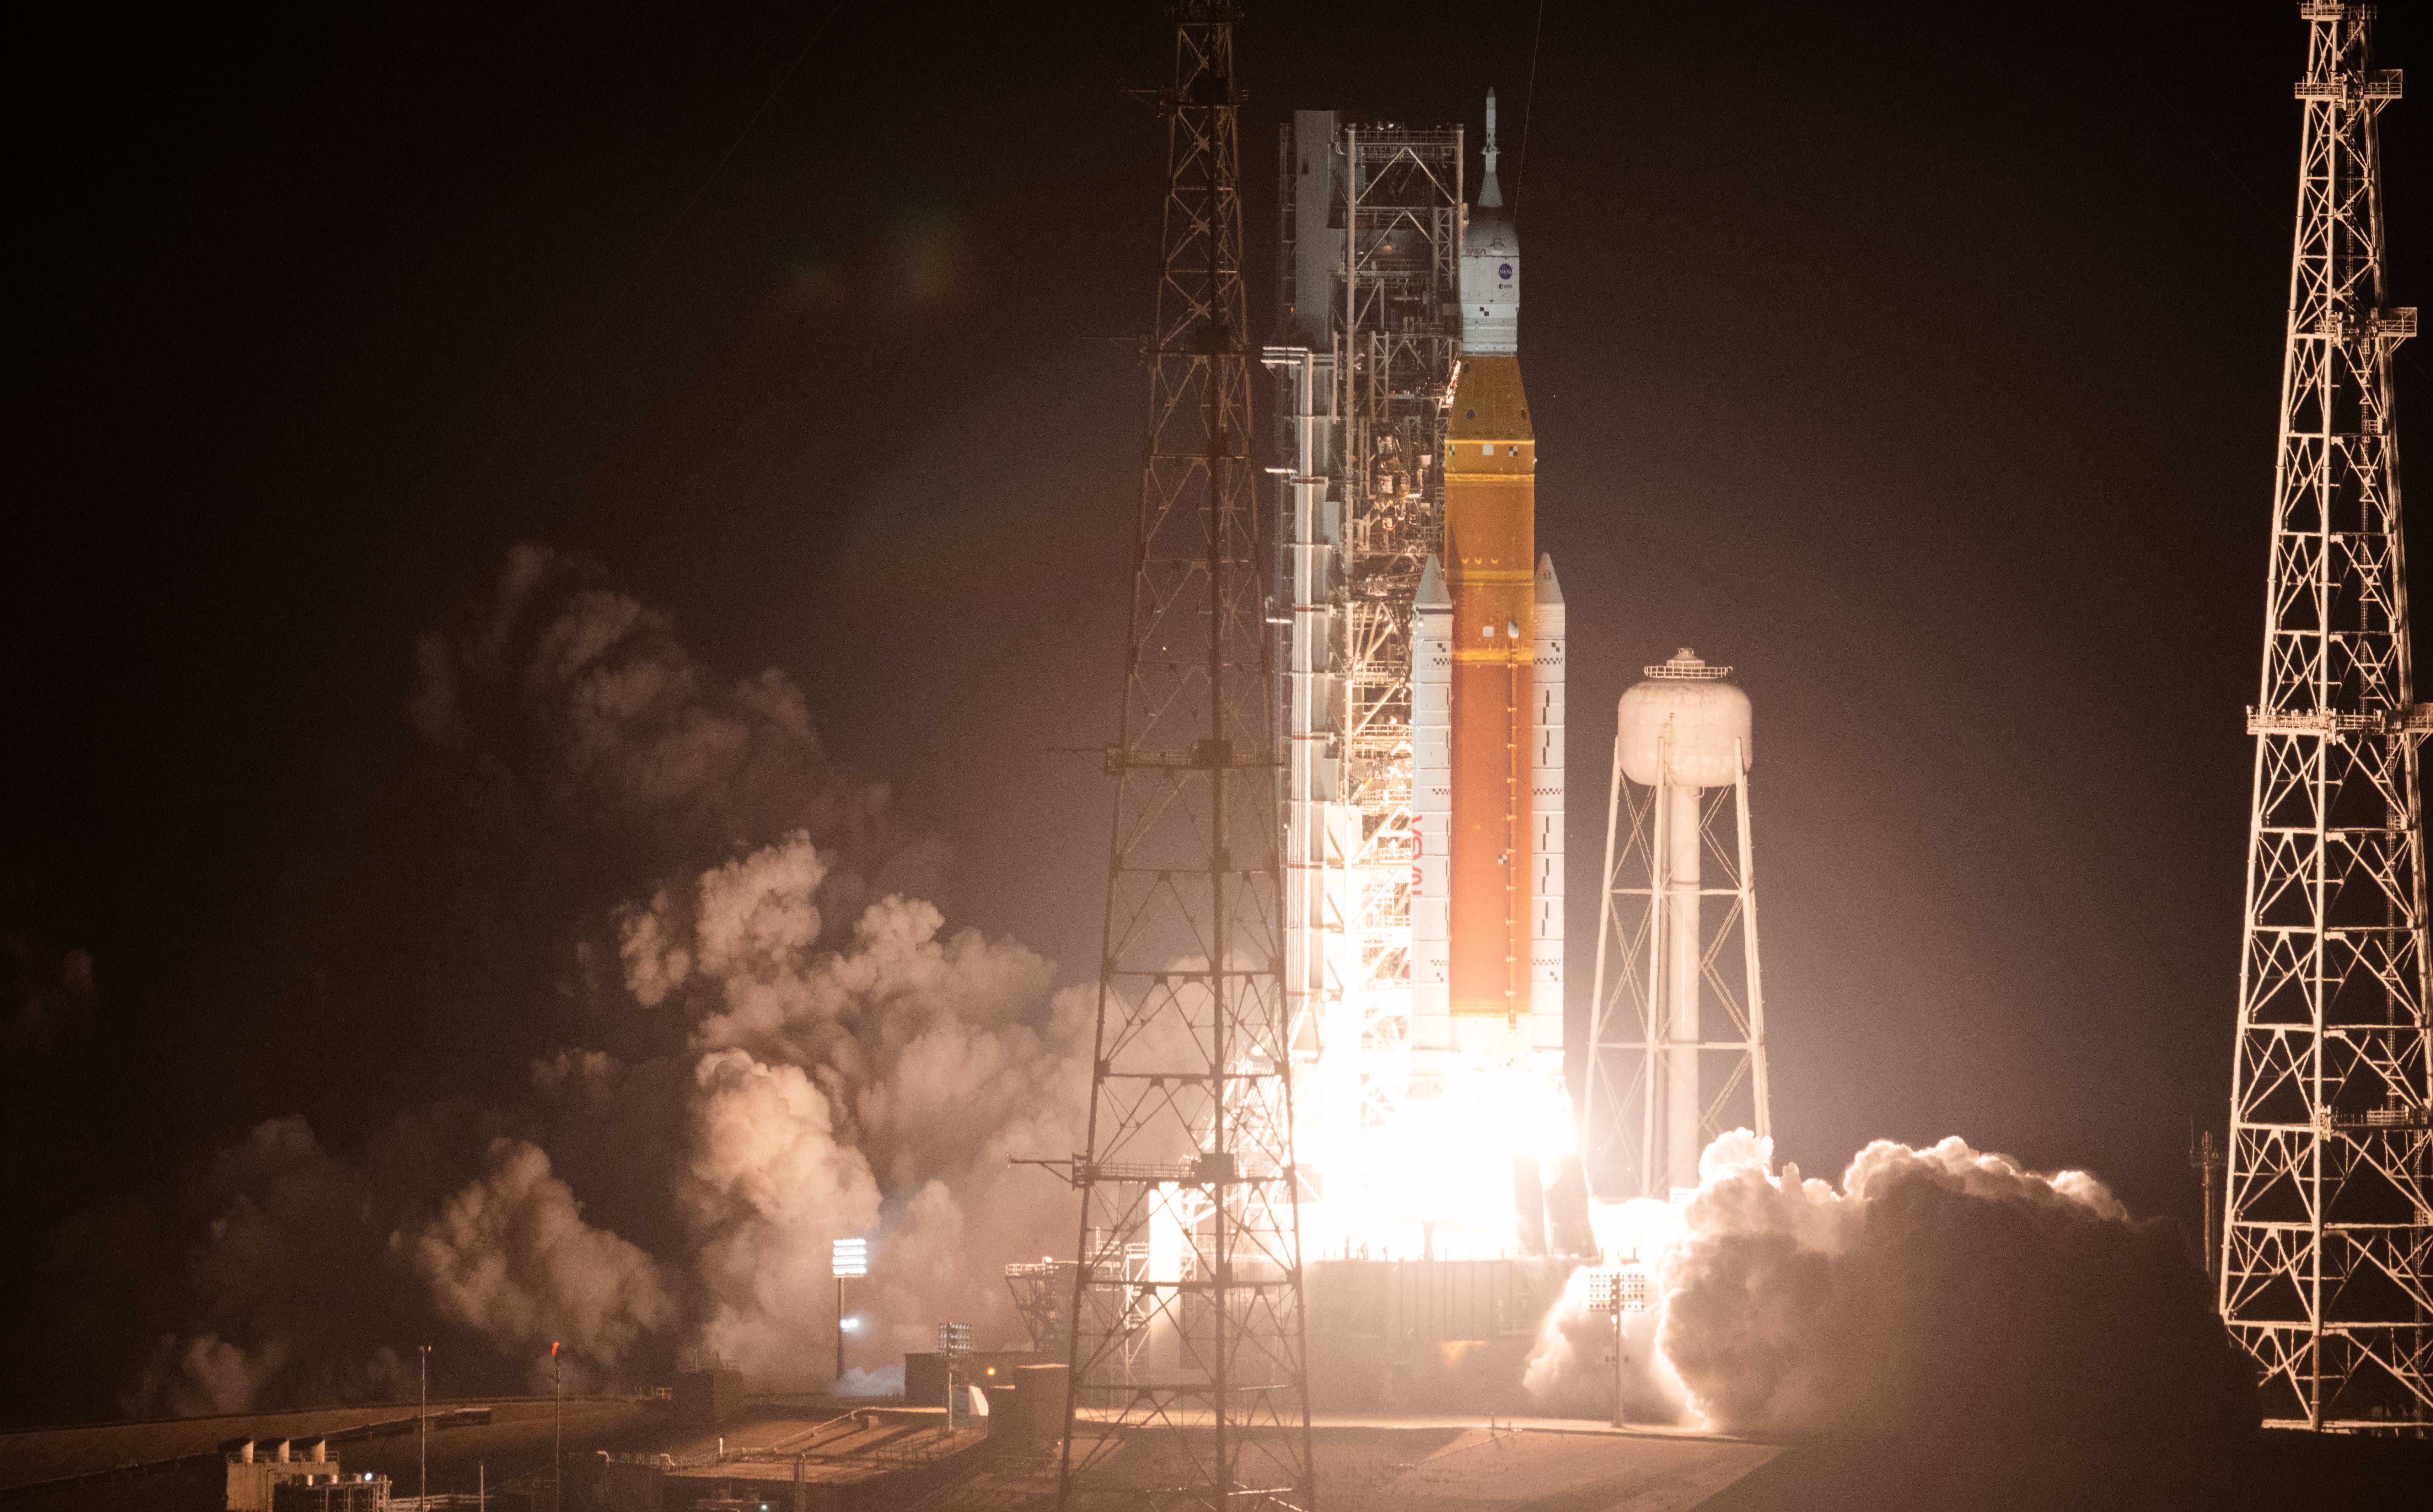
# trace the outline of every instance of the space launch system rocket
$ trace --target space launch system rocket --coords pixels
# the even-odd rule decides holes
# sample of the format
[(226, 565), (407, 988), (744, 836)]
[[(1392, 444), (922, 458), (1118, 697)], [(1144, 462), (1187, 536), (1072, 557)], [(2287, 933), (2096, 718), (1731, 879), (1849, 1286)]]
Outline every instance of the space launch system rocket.
[(1413, 908), (1411, 1040), (1415, 1080), (1423, 1082), (1463, 1061), (1542, 1074), (1560, 1096), (1563, 1052), (1563, 603), (1551, 560), (1535, 552), (1536, 445), (1519, 357), (1520, 247), (1500, 191), (1493, 93), (1487, 101), (1486, 174), (1464, 236), (1459, 274), (1463, 357), (1445, 428), (1443, 553), (1428, 561), (1413, 604), (1414, 806), (1420, 858)]

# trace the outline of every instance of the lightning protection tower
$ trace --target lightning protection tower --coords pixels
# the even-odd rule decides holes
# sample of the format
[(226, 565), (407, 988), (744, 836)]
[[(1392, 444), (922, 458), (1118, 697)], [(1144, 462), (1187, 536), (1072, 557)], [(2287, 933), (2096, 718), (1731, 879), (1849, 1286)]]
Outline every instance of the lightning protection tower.
[(1698, 1183), (1697, 1160), (1707, 1142), (1744, 1121), (1761, 1136), (1771, 1136), (1748, 789), (1753, 749), (1750, 701), (1725, 679), (1732, 669), (1708, 666), (1686, 647), (1625, 693), (1618, 709), (1581, 1147), (1596, 1188), (1621, 1196), (1659, 1198)]
[(1149, 377), (1145, 470), (1136, 525), (1120, 734), (1103, 758), (1115, 786), (1088, 1144), (1070, 1169), (1082, 1198), (1072, 1314), (1071, 1390), (1059, 1475), (1063, 1507), (1227, 1508), (1313, 1505), (1288, 1047), (1281, 966), (1276, 751), (1257, 475), (1249, 459), (1251, 415), (1232, 4), (1182, 0), (1173, 7), (1174, 82), (1152, 96), (1169, 140), (1154, 327), (1141, 344)]
[(2220, 1287), (2221, 1315), (2261, 1369), (2268, 1421), (2319, 1429), (2425, 1431), (2433, 1425), (2433, 1092), (2428, 1081), (2427, 949), (2418, 744), (2433, 722), (2412, 698), (2390, 357), (2416, 316), (2387, 302), (2377, 114), (2401, 94), (2401, 75), (2373, 66), (2372, 7), (2306, 0), (2308, 70), (2294, 91), (2303, 107), (2300, 178), (2287, 328), (2259, 700), (2247, 718), (2255, 751)]

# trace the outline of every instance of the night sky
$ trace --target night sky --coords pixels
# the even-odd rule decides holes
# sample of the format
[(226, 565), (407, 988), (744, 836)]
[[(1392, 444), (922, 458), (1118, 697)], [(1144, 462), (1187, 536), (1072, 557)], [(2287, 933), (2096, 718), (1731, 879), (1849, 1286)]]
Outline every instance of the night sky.
[[(1017, 937), (1080, 980), (1096, 953), (1107, 794), (1072, 756), (1113, 731), (1143, 379), (1126, 348), (1149, 314), (1163, 135), (1123, 88), (1162, 82), (1169, 38), (1158, 8), (812, 7), (621, 12), (430, 6), (77, 19), (22, 50), (14, 351), (21, 397), (6, 607), (12, 717), (0, 876), (10, 1351), (74, 1351), (7, 1370), (13, 1419), (106, 1416), (144, 1329), (111, 1319), (114, 1279), (61, 1269), (51, 1235), (98, 1205), (151, 1202), (215, 1136), (290, 1112), (346, 1147), (408, 1106), (503, 1096), (567, 1029), (549, 987), (567, 943), (555, 920), (434, 824), (454, 780), (405, 719), (417, 637), (456, 615), (519, 541), (593, 558), (726, 676), (782, 669), (835, 756), (890, 784), (904, 822), (951, 846), (948, 923)], [(1572, 985), (1585, 1015), (1613, 699), (1678, 645), (1732, 667), (1757, 706), (1753, 795), (1778, 1154), (1821, 1176), (1872, 1138), (1970, 1143), (2101, 1175), (2138, 1211), (2195, 1219), (2188, 1129), (2225, 1121), (2255, 680), (2305, 34), (2293, 6), (1601, 8), (1553, 3), (1532, 72), (1532, 9), (1260, 5), (1239, 32), (1254, 329), (1273, 323), (1275, 126), (1298, 106), (1472, 126), (1494, 85), (1528, 266), (1522, 345), (1542, 450), (1537, 522), (1571, 610)], [(2383, 118), (2394, 301), (2427, 303), (2433, 105), (2408, 99)], [(564, 906), (597, 910), (651, 885), (651, 864), (601, 852)], [(2387, 7), (2379, 59), (2433, 79), (2433, 27)], [(2400, 362), (2402, 425), (2433, 413), (2424, 353)]]

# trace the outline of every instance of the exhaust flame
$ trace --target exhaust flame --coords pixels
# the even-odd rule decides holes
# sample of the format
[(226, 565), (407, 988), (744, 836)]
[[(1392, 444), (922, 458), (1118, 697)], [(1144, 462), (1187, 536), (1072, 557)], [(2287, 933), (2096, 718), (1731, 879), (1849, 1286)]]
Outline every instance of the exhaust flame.
[(1352, 1254), (1370, 1259), (1480, 1259), (1512, 1255), (1531, 1249), (1521, 1232), (1515, 1170), (1535, 1175), (1540, 1190), (1556, 1189), (1575, 1148), (1571, 1105), (1559, 1083), (1552, 1087), (1519, 1058), (1474, 1054), (1449, 1060), (1440, 1096), (1404, 1097), (1391, 1118), (1347, 1130), (1312, 1119), (1297, 1134), (1302, 1161), (1323, 1174), (1323, 1187), (1301, 1211), (1304, 1244), (1315, 1256)]

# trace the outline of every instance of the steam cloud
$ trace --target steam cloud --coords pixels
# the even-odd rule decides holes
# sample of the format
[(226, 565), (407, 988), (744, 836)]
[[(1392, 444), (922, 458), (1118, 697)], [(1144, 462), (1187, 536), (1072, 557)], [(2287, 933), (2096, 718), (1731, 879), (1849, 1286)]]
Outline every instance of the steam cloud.
[[(523, 546), (451, 630), (423, 639), (408, 718), (466, 790), (482, 827), (547, 858), (619, 867), (637, 881), (622, 906), (558, 924), (598, 1011), (584, 1040), (533, 1061), (527, 1095), (503, 1108), (456, 1096), (400, 1116), (354, 1160), (330, 1150), (298, 1116), (269, 1120), (195, 1161), (185, 1185), (190, 1237), (171, 1305), (177, 1317), (121, 1400), (131, 1412), (202, 1412), (393, 1394), (412, 1382), (390, 1341), (441, 1335), (490, 1354), (502, 1378), (546, 1383), (549, 1341), (565, 1342), (569, 1389), (642, 1379), (680, 1349), (711, 1349), (778, 1387), (825, 1385), (833, 1371), (832, 1238), (871, 1236), (873, 1277), (854, 1285), (860, 1353), (926, 1348), (939, 1320), (971, 1321), (986, 1342), (1020, 1340), (1001, 1266), (1070, 1245), (1071, 1201), (1039, 1173), (1008, 1169), (1008, 1155), (1068, 1151), (1087, 1098), (1088, 996), (1053, 991), (1053, 966), (1015, 942), (948, 930), (937, 904), (945, 853), (895, 820), (885, 789), (825, 756), (799, 688), (778, 672), (723, 684), (685, 650), (667, 618), (618, 589), (594, 564)], [(863, 1358), (849, 1381), (879, 1381), (889, 1361)], [(563, 1023), (562, 1003), (531, 1010)]]
[[(2081, 1171), (2044, 1176), (1950, 1138), (1924, 1150), (1879, 1140), (1854, 1157), (1838, 1190), (1788, 1165), (1771, 1173), (1771, 1143), (1741, 1130), (1718, 1140), (1701, 1157), (1701, 1185), (1683, 1212), (1646, 1202), (1608, 1211), (1601, 1243), (1637, 1248), (1653, 1273), (1659, 1309), (1631, 1320), (1625, 1407), (1644, 1417), (1693, 1416), (1720, 1428), (1870, 1433), (1983, 1429), (2204, 1434), (2253, 1427), (2257, 1418), (2251, 1368), (2219, 1322), (2180, 1230), (2163, 1219), (2136, 1221), (2102, 1184)], [(1540, 1401), (1596, 1411), (1611, 1403), (1606, 1318), (1588, 1315), (1579, 1282), (1546, 1324), (1530, 1363), (1528, 1385)]]
[[(451, 1096), (399, 1114), (353, 1153), (330, 1149), (300, 1115), (266, 1120), (192, 1162), (155, 1345), (121, 1399), (129, 1411), (196, 1413), (410, 1394), (397, 1341), (439, 1339), (463, 1387), (468, 1355), (492, 1361), (490, 1385), (546, 1385), (548, 1341), (567, 1343), (569, 1389), (648, 1380), (680, 1349), (714, 1349), (773, 1385), (824, 1385), (833, 1368), (829, 1240), (871, 1236), (874, 1272), (851, 1300), (865, 1323), (845, 1385), (874, 1388), (946, 1317), (977, 1324), (984, 1342), (1020, 1338), (999, 1275), (1005, 1260), (1061, 1251), (1073, 1236), (1070, 1197), (1006, 1157), (1073, 1149), (1087, 1099), (1090, 1005), (1019, 943), (948, 930), (939, 903), (945, 853), (894, 818), (886, 788), (827, 758), (798, 688), (778, 673), (723, 682), (594, 564), (525, 546), (449, 628), (423, 640), (408, 716), (462, 801), (474, 872), (525, 878), (563, 917), (526, 911), (479, 966), (512, 977), (503, 1011), (547, 1033), (517, 1096)], [(1742, 1133), (1711, 1147), (1687, 1210), (1639, 1202), (1597, 1214), (1601, 1246), (1648, 1260), (1662, 1304), (1627, 1324), (1626, 1409), (1639, 1419), (1696, 1417), (1729, 1429), (1874, 1431), (1976, 1424), (2199, 1430), (2254, 1421), (2253, 1389), (2171, 1226), (2133, 1220), (2101, 1183), (2076, 1172), (2045, 1178), (1950, 1139), (1928, 1150), (1872, 1144), (1833, 1186), (1771, 1169), (1767, 1144)], [(1585, 1313), (1585, 1277), (1574, 1276), (1530, 1357), (1524, 1385), (1544, 1409), (1601, 1415), (1610, 1406), (1609, 1322)], [(77, 961), (39, 1001), (19, 992), (6, 1025), (11, 1043), (67, 1024), (89, 994), (90, 962)], [(82, 1226), (97, 1255), (143, 1248), (145, 1224), (103, 1212)], [(572, 965), (515, 977), (499, 960), (553, 952)]]

